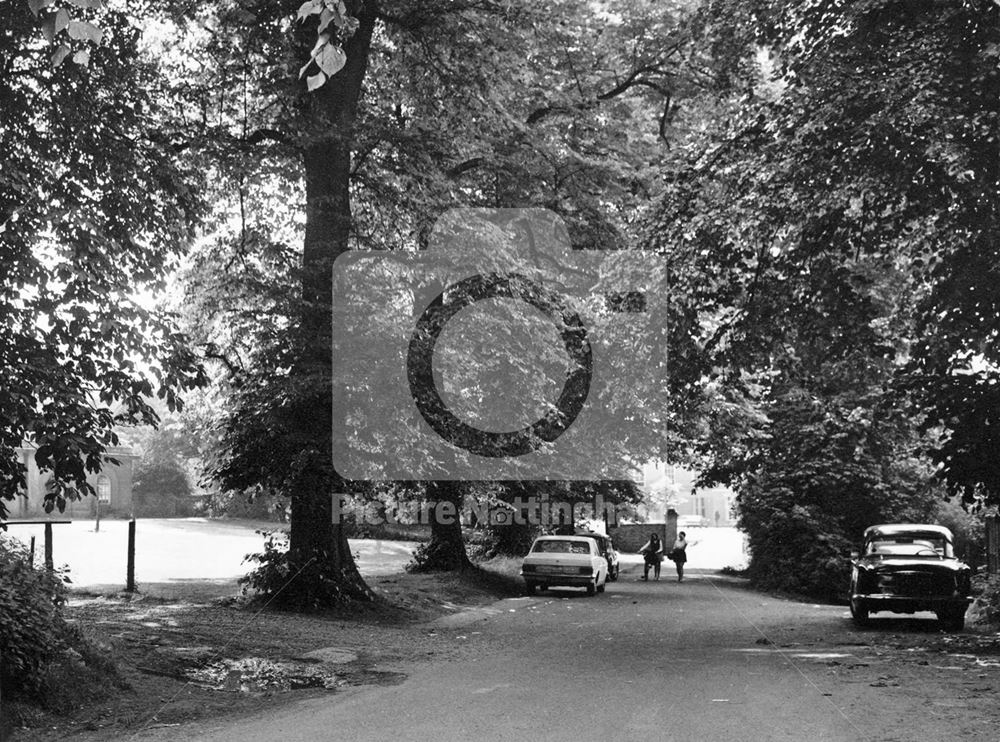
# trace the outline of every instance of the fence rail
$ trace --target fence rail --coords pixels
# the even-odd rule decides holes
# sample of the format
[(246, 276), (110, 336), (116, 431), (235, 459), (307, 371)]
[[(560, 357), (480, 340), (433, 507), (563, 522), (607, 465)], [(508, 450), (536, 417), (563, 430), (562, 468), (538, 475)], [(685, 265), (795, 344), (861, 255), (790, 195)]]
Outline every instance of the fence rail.
[[(54, 569), (53, 554), (53, 538), (52, 525), (57, 524), (68, 524), (73, 522), (68, 520), (15, 520), (6, 522), (6, 526), (21, 525), (44, 525), (44, 557), (45, 567), (50, 570)], [(30, 548), (30, 559), (33, 563), (34, 555), (34, 537), (32, 537)]]
[[(44, 525), (44, 561), (46, 569), (50, 570), (54, 569), (53, 550), (53, 535), (52, 526), (58, 524), (69, 524), (73, 522), (69, 520), (12, 520), (6, 522), (6, 526), (27, 525)], [(133, 517), (128, 523), (128, 535), (126, 561), (126, 592), (136, 592), (135, 574), (136, 522)], [(33, 564), (35, 549), (35, 539), (33, 535), (30, 540), (29, 553), (29, 562)]]

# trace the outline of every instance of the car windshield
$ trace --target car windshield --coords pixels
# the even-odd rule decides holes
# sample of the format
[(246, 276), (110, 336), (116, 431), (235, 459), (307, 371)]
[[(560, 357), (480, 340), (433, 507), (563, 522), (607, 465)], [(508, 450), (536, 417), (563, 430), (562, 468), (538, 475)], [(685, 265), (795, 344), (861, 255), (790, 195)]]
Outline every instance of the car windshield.
[(951, 544), (941, 535), (920, 533), (918, 534), (900, 534), (878, 537), (868, 543), (865, 554), (868, 555), (920, 557), (937, 558), (952, 556)]
[(590, 554), (590, 549), (588, 543), (568, 540), (544, 540), (546, 541), (537, 541), (532, 551), (546, 553), (561, 553)]

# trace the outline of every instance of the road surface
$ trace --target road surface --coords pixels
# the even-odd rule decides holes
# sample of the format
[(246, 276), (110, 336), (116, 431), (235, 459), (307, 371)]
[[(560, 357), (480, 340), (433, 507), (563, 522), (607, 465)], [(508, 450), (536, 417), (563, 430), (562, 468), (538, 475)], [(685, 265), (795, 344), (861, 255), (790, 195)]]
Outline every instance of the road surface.
[[(666, 568), (661, 582), (639, 582), (632, 571), (602, 594), (588, 599), (580, 590), (551, 591), (441, 618), (421, 630), (449, 637), (459, 649), (449, 659), (374, 665), (374, 669), (406, 673), (407, 678), (399, 685), (358, 688), (294, 702), (248, 718), (209, 721), (141, 732), (133, 739), (220, 742), (280, 742), (452, 740), (643, 740), (787, 740), (797, 742), (936, 739), (997, 740), (997, 719), (991, 699), (1000, 674), (996, 666), (977, 666), (967, 657), (928, 653), (920, 645), (941, 639), (932, 620), (887, 621), (874, 630), (855, 631), (843, 608), (791, 602), (763, 596), (708, 572), (692, 574), (682, 585), (668, 579), (673, 571)], [(352, 649), (377, 652), (377, 647)]]

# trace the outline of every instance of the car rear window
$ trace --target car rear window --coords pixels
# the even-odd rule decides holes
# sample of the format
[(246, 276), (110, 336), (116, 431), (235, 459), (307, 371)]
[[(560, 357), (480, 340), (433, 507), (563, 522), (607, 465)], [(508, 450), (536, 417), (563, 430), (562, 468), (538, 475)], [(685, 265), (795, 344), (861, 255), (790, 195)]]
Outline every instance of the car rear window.
[(607, 550), (610, 545), (610, 542), (598, 537), (590, 536), (586, 536), (595, 543), (598, 553), (603, 555)]
[(915, 534), (910, 536), (900, 535), (873, 540), (869, 544), (865, 554), (874, 555), (897, 556), (951, 556), (950, 544), (942, 537), (931, 536), (923, 534)]
[(589, 544), (585, 542), (581, 542), (565, 540), (548, 540), (536, 542), (532, 552), (551, 553), (563, 553), (590, 554), (590, 549)]

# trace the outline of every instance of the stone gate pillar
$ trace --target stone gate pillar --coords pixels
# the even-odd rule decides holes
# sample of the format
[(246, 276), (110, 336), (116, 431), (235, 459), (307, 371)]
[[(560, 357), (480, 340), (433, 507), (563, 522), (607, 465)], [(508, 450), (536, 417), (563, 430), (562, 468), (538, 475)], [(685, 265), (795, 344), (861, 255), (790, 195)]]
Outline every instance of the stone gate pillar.
[(664, 552), (670, 552), (677, 537), (677, 529), (678, 513), (672, 508), (668, 507), (664, 527), (663, 540)]

